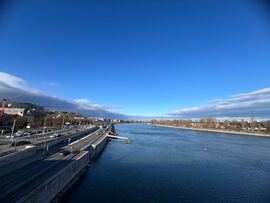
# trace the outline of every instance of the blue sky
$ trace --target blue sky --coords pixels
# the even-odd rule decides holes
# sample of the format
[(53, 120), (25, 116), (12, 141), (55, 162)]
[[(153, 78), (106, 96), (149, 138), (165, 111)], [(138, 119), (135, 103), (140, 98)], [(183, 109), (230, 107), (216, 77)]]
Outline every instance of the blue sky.
[(180, 109), (201, 106), (208, 100), (220, 98), (227, 98), (235, 94), (251, 92), (269, 87), (270, 69), (270, 33), (268, 5), (262, 1), (240, 0), (214, 0), (160, 1), (156, 0), (138, 1), (70, 1), (50, 0), (46, 1), (26, 0), (12, 0), (1, 3), (0, 28), (0, 70), (24, 80), (31, 86), (47, 94), (56, 95), (70, 101), (78, 99), (86, 99), (92, 103), (99, 104), (128, 115), (162, 116)]

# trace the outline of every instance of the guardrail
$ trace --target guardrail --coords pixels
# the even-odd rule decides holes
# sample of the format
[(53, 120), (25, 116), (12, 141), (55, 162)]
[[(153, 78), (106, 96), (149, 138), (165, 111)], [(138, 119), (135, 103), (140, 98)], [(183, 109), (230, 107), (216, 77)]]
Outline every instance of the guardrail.
[(96, 131), (76, 141), (71, 143), (65, 147), (65, 149), (71, 152), (74, 152), (82, 150), (87, 147), (90, 146), (91, 143), (97, 138), (104, 133), (104, 130), (100, 129)]

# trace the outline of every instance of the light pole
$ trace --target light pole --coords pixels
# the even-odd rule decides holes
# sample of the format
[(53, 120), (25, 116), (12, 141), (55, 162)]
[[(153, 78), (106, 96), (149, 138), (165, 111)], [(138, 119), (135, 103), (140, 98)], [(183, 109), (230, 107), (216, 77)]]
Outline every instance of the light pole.
[(43, 133), (44, 135), (45, 133), (46, 125), (47, 117), (47, 115), (44, 120)]
[(46, 145), (46, 140), (45, 131), (46, 127), (47, 115), (44, 120), (43, 134), (45, 142), (44, 141), (44, 146), (43, 155), (45, 155), (45, 151), (47, 146), (46, 147), (47, 143)]
[(11, 137), (14, 142), (14, 147), (16, 151), (16, 141), (14, 135), (14, 131), (16, 123), (16, 119), (15, 118), (13, 124), (12, 128)]
[(64, 125), (64, 117), (65, 119), (64, 115), (62, 119), (62, 124), (61, 128), (63, 129)]

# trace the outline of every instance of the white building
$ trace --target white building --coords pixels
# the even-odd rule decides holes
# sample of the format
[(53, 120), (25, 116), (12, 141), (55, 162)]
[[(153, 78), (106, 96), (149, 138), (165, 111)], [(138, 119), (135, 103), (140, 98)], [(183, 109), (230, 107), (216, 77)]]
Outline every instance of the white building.
[(23, 108), (5, 108), (4, 113), (10, 115), (16, 115), (23, 116), (24, 114), (25, 109)]

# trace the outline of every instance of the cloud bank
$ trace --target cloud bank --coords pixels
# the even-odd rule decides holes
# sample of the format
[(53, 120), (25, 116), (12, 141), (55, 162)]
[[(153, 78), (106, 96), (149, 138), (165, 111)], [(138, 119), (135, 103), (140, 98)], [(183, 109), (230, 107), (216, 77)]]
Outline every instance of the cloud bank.
[(207, 105), (196, 107), (180, 109), (174, 112), (168, 113), (168, 115), (179, 118), (200, 118), (213, 117), (217, 118), (228, 117), (236, 118), (243, 117), (243, 118), (254, 117), (265, 119), (266, 118), (270, 118), (270, 87), (268, 88), (261, 89), (247, 93), (236, 94), (224, 99), (217, 99), (209, 101)]
[(264, 119), (270, 119), (270, 87), (246, 93), (232, 95), (224, 99), (216, 99), (208, 101), (206, 104), (198, 107), (185, 108), (169, 113), (165, 116), (161, 116), (157, 117), (153, 116), (127, 115), (119, 112), (111, 107), (104, 106), (99, 104), (94, 104), (87, 99), (81, 98), (71, 101), (58, 97), (46, 94), (32, 87), (24, 80), (8, 73), (0, 72), (0, 99), (5, 98), (10, 102), (29, 102), (38, 104), (50, 109), (65, 111), (76, 112), (88, 116), (109, 118), (116, 119), (137, 119), (141, 120), (160, 119), (174, 119), (179, 118), (183, 119), (200, 118), (212, 117), (215, 118), (245, 118), (254, 117)]
[(28, 102), (38, 104), (50, 109), (80, 113), (86, 116), (99, 117), (109, 118), (116, 119), (127, 119), (128, 116), (111, 109), (112, 108), (107, 108), (101, 105), (91, 103), (86, 99), (78, 99), (74, 101), (70, 101), (57, 97), (46, 94), (32, 87), (24, 80), (20, 78), (10, 74), (4, 72), (0, 72), (0, 97), (5, 98), (10, 102)]

